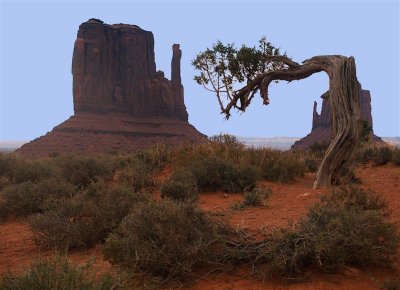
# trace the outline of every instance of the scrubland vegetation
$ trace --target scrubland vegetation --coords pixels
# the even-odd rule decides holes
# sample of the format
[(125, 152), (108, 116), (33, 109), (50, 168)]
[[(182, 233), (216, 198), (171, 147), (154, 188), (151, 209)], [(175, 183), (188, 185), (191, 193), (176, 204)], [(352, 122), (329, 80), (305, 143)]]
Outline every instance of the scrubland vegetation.
[[(272, 275), (295, 278), (302, 278), (307, 267), (315, 267), (334, 272), (341, 266), (384, 266), (389, 265), (398, 248), (399, 236), (394, 225), (387, 220), (390, 213), (386, 204), (376, 194), (351, 185), (335, 189), (310, 208), (307, 215), (292, 227), (275, 231), (267, 239), (257, 240), (248, 233), (231, 228), (226, 222), (199, 209), (196, 203), (199, 196), (205, 192), (243, 193), (243, 201), (235, 207), (241, 209), (264, 205), (272, 193), (271, 189), (258, 187), (260, 180), (289, 183), (309, 172), (315, 172), (323, 156), (324, 147), (315, 145), (310, 152), (298, 151), (283, 152), (269, 149), (246, 148), (232, 136), (222, 135), (211, 138), (210, 143), (179, 148), (169, 148), (161, 145), (140, 153), (129, 155), (108, 154), (100, 156), (53, 156), (45, 159), (30, 159), (11, 154), (0, 154), (0, 217), (2, 222), (15, 218), (26, 218), (35, 234), (35, 242), (44, 249), (54, 249), (63, 253), (72, 249), (88, 248), (101, 243), (106, 259), (127, 273), (158, 285), (168, 281), (185, 281), (195, 269), (205, 267), (212, 269), (231, 269), (238, 264), (249, 263), (265, 277)], [(17, 276), (11, 274), (3, 277), (0, 283), (0, 289), (42, 289), (59, 285), (59, 289), (114, 289), (127, 286), (112, 275), (93, 280), (86, 272), (87, 268), (77, 267), (62, 258), (52, 260), (39, 260), (27, 272)], [(361, 166), (368, 164), (379, 166), (390, 163), (400, 167), (400, 149), (364, 147), (357, 154), (357, 160)], [(162, 183), (156, 178), (166, 167), (173, 170)], [(158, 191), (162, 199), (153, 199)]]

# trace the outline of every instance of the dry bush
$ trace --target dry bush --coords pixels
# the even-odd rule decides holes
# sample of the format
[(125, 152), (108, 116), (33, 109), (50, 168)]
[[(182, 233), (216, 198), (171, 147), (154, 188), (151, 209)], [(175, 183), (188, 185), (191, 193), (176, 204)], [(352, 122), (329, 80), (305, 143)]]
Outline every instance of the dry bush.
[(397, 153), (399, 149), (387, 147), (378, 147), (371, 145), (366, 145), (361, 147), (357, 153), (356, 158), (357, 162), (363, 164), (368, 164), (366, 163), (371, 162), (376, 166), (382, 166), (387, 164), (391, 162), (392, 161), (396, 164), (397, 157)]
[(51, 162), (47, 160), (41, 159), (34, 159), (22, 158), (14, 154), (6, 153), (0, 153), (0, 176), (6, 177), (9, 179), (9, 183), (14, 184), (25, 182), (34, 182), (43, 179), (48, 178), (55, 174), (55, 169)]
[(400, 166), (400, 148), (394, 148), (392, 154), (392, 160), (393, 162), (396, 166)]
[(125, 218), (118, 229), (113, 232), (107, 239), (104, 249), (105, 257), (113, 263), (132, 270), (135, 274), (146, 274), (152, 277), (158, 277), (162, 280), (179, 279), (190, 273), (195, 265), (214, 259), (214, 255), (210, 252), (211, 246), (217, 235), (217, 228), (214, 223), (209, 220), (204, 213), (199, 210), (191, 203), (176, 203), (170, 200), (163, 200), (158, 203), (151, 202), (137, 204), (130, 215)]
[(154, 186), (154, 183), (152, 173), (145, 165), (137, 160), (135, 160), (124, 166), (119, 172), (118, 175), (118, 181), (129, 186), (133, 187), (135, 191), (140, 191), (145, 190)]
[(103, 274), (95, 279), (92, 276), (89, 272), (91, 264), (87, 264), (83, 266), (76, 266), (69, 262), (66, 258), (58, 257), (51, 259), (40, 259), (35, 262), (22, 274), (7, 274), (0, 278), (0, 289), (7, 290), (33, 290), (54, 289), (65, 290), (69, 289), (98, 290), (121, 289), (122, 284), (120, 279), (114, 275), (110, 274)]
[(153, 172), (157, 171), (161, 169), (171, 161), (172, 157), (172, 151), (170, 147), (164, 144), (156, 144), (156, 145), (135, 155), (135, 158), (139, 160), (146, 168), (148, 172)]
[(400, 290), (400, 278), (396, 277), (397, 278), (392, 278), (386, 279), (380, 288), (382, 290)]
[(35, 213), (45, 211), (48, 206), (56, 200), (63, 198), (69, 198), (75, 194), (75, 190), (74, 186), (62, 179), (53, 177), (48, 178), (50, 179), (43, 179), (34, 183), (30, 181), (9, 185), (3, 188), (0, 194), (0, 215), (4, 220), (10, 214), (17, 216), (26, 216)]
[(113, 176), (116, 169), (116, 165), (111, 161), (100, 158), (100, 156), (96, 157), (91, 157), (75, 155), (66, 155), (53, 160), (55, 164), (59, 167), (61, 171), (61, 175), (69, 182), (75, 185), (79, 189), (83, 189), (93, 182), (103, 179), (111, 180)]
[(237, 209), (242, 210), (248, 207), (254, 207), (263, 205), (266, 199), (269, 198), (272, 193), (272, 190), (268, 188), (264, 188), (256, 187), (250, 191), (245, 192), (243, 197), (243, 201), (233, 206), (234, 209)]
[(198, 198), (198, 189), (196, 181), (191, 173), (183, 170), (178, 170), (173, 173), (172, 177), (163, 184), (160, 189), (162, 198), (168, 198), (172, 199), (176, 201), (196, 201)]
[(212, 156), (193, 162), (185, 169), (191, 172), (196, 180), (198, 187), (200, 191), (217, 191), (219, 190), (227, 192), (242, 192), (246, 190), (254, 188), (259, 177), (259, 172), (256, 167), (244, 164), (237, 164)]
[(266, 149), (253, 149), (249, 151), (250, 155), (250, 162), (260, 169), (263, 178), (270, 181), (281, 182), (289, 182), (293, 181), (297, 177), (303, 176), (307, 168), (306, 168), (304, 160), (298, 157), (295, 152), (283, 152), (278, 150)]
[(291, 277), (299, 277), (304, 273), (304, 269), (309, 266), (314, 266), (331, 271), (335, 270), (341, 265), (373, 266), (371, 265), (388, 266), (393, 259), (399, 244), (399, 236), (394, 225), (388, 222), (386, 218), (389, 214), (385, 203), (378, 198), (376, 194), (354, 187), (332, 192), (318, 203), (310, 208), (308, 215), (292, 230), (285, 230), (278, 232), (271, 238), (258, 245), (258, 254), (254, 260), (256, 263), (264, 262), (268, 263), (269, 272)]
[(98, 182), (89, 186), (87, 190), (68, 199), (61, 199), (52, 204), (52, 208), (50, 208), (45, 212), (32, 217), (30, 221), (30, 224), (35, 233), (35, 242), (39, 245), (46, 248), (56, 248), (62, 250), (66, 250), (76, 248), (89, 247), (103, 241), (112, 230), (117, 227), (124, 217), (129, 214), (133, 206), (139, 202), (146, 201), (150, 198), (144, 194), (134, 192), (130, 189), (122, 186), (111, 186), (102, 182)]

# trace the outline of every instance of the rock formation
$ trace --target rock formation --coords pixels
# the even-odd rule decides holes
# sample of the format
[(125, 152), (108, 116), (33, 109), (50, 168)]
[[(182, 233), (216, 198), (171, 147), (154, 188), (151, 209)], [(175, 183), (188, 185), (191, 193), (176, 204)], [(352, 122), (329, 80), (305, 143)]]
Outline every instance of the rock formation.
[[(328, 91), (320, 97), (323, 99), (321, 112), (322, 113), (318, 114), (317, 109), (317, 103), (318, 102), (314, 101), (313, 112), (312, 129), (310, 134), (299, 140), (294, 143), (291, 148), (294, 149), (308, 149), (312, 145), (316, 143), (323, 144), (328, 144), (330, 140), (331, 136), (332, 127), (331, 114), (331, 110), (330, 103), (328, 99)], [(371, 110), (371, 93), (367, 90), (363, 90), (360, 84), (360, 107), (361, 119), (367, 121), (372, 130), (369, 137), (372, 143), (380, 144), (378, 143), (384, 144), (384, 141), (373, 133), (373, 124)]]
[(111, 150), (119, 150), (129, 152), (140, 150), (151, 146), (157, 142), (175, 144), (185, 142), (202, 142), (207, 138), (188, 123), (188, 116), (184, 102), (184, 95), (180, 74), (180, 66), (181, 52), (179, 44), (172, 45), (171, 81), (165, 78), (163, 71), (156, 71), (153, 34), (135, 25), (121, 24), (108, 25), (97, 19), (91, 19), (80, 25), (74, 47), (72, 64), (74, 115), (47, 134), (23, 146), (18, 150), (21, 154), (30, 155), (46, 156), (50, 153), (87, 152), (105, 152)]

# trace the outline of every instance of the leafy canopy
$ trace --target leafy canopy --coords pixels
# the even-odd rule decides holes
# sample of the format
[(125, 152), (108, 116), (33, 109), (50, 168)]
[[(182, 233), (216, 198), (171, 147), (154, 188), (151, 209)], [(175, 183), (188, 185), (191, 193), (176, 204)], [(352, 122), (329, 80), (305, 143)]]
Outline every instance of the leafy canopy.
[[(222, 110), (224, 110), (224, 101), (231, 101), (240, 88), (250, 83), (256, 77), (261, 74), (269, 71), (282, 70), (286, 66), (281, 62), (267, 60), (267, 56), (281, 56), (279, 48), (274, 47), (271, 43), (267, 41), (266, 37), (262, 37), (259, 41), (258, 47), (249, 47), (243, 44), (240, 49), (236, 48), (234, 43), (226, 45), (219, 41), (213, 45), (211, 49), (207, 48), (204, 52), (200, 52), (192, 62), (192, 64), (200, 73), (194, 77), (195, 81), (209, 91), (216, 93)], [(257, 86), (253, 91), (248, 101), (250, 101), (259, 90)], [(238, 110), (240, 108), (235, 106)]]

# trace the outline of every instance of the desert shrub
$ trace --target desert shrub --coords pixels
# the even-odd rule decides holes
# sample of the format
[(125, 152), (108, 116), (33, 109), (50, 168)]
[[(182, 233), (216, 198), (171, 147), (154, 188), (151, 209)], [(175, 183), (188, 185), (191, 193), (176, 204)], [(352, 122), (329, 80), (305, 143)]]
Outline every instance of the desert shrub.
[(391, 279), (386, 279), (380, 288), (382, 290), (400, 290), (400, 278), (389, 278)]
[(256, 187), (250, 191), (245, 192), (244, 194), (243, 201), (240, 203), (234, 206), (235, 209), (244, 209), (247, 207), (253, 207), (262, 205), (265, 199), (266, 199), (272, 194), (272, 190), (268, 188), (264, 188)]
[(323, 160), (312, 156), (307, 156), (304, 158), (305, 166), (308, 169), (306, 170), (313, 173), (317, 172), (318, 169), (320, 164), (322, 161)]
[(393, 148), (392, 155), (392, 160), (395, 165), (400, 166), (400, 148), (395, 148), (394, 150)]
[(87, 190), (74, 196), (69, 199), (62, 199), (54, 203), (52, 208), (43, 213), (33, 216), (30, 221), (30, 224), (35, 233), (35, 242), (39, 245), (46, 248), (56, 248), (62, 250), (77, 248), (88, 247), (100, 242), (104, 241), (109, 232), (116, 228), (125, 216), (129, 214), (133, 205), (139, 202), (144, 202), (148, 200), (147, 195), (133, 192), (131, 189), (119, 186), (109, 186), (101, 182), (90, 185)]
[(310, 151), (314, 154), (318, 155), (322, 157), (327, 149), (329, 145), (329, 143), (323, 143), (315, 142), (309, 146)]
[(55, 169), (49, 161), (40, 159), (24, 159), (17, 156), (13, 154), (0, 154), (0, 175), (8, 178), (10, 182), (15, 184), (29, 181), (34, 182), (38, 180), (48, 178), (55, 173)]
[(114, 289), (122, 284), (120, 280), (111, 274), (104, 274), (96, 279), (92, 278), (89, 272), (90, 268), (89, 264), (82, 266), (75, 266), (66, 259), (61, 257), (50, 259), (40, 259), (35, 262), (22, 274), (8, 274), (0, 278), (0, 288), (6, 290), (34, 290), (51, 289), (68, 290), (66, 289), (99, 290)]
[(183, 170), (179, 170), (174, 172), (171, 178), (163, 184), (160, 190), (162, 198), (170, 198), (176, 201), (193, 201), (197, 200), (198, 196), (198, 189), (196, 181), (191, 173)]
[(287, 276), (300, 276), (304, 271), (305, 267), (313, 265), (326, 270), (335, 270), (341, 265), (378, 265), (383, 266), (389, 264), (397, 250), (399, 240), (399, 236), (394, 225), (390, 224), (386, 219), (388, 212), (386, 205), (374, 194), (358, 188), (350, 188), (333, 192), (310, 208), (308, 215), (297, 225), (295, 229), (283, 230), (264, 243), (264, 247), (260, 247), (260, 251), (256, 260), (267, 262), (271, 271)]
[(153, 186), (154, 184), (153, 180), (152, 173), (145, 165), (137, 160), (134, 161), (123, 167), (119, 172), (119, 180), (120, 182), (129, 186), (132, 186), (135, 191), (141, 191)]
[(376, 150), (374, 155), (372, 159), (375, 165), (380, 166), (384, 165), (390, 162), (391, 161), (392, 153), (391, 149), (388, 147), (379, 147), (381, 148), (376, 148)]
[(172, 156), (171, 150), (167, 145), (163, 144), (156, 144), (156, 145), (149, 149), (143, 151), (137, 154), (135, 157), (146, 167), (147, 171), (151, 172), (156, 171), (161, 169), (171, 160), (171, 156)]
[(75, 188), (63, 179), (51, 177), (52, 178), (39, 180), (35, 183), (29, 181), (5, 186), (0, 194), (0, 214), (4, 219), (10, 214), (17, 216), (26, 216), (35, 213), (44, 211), (48, 205), (58, 199), (71, 197), (75, 192)]
[(189, 273), (195, 265), (202, 261), (206, 261), (214, 257), (209, 253), (210, 245), (215, 238), (216, 228), (203, 212), (199, 211), (193, 204), (185, 203), (176, 203), (170, 200), (163, 200), (158, 203), (153, 202), (137, 204), (129, 215), (124, 219), (119, 228), (108, 237), (104, 249), (105, 257), (113, 263), (132, 270), (138, 274), (145, 274), (165, 280), (182, 278), (185, 274)]
[(193, 146), (188, 146), (180, 148), (176, 151), (173, 152), (173, 161), (181, 166), (190, 166), (193, 161), (199, 161), (208, 158), (215, 158), (224, 160), (231, 163), (238, 164), (247, 164), (245, 158), (247, 153), (247, 149), (245, 148), (244, 144), (238, 141), (235, 136), (223, 134), (209, 137), (209, 140), (211, 141), (200, 144)]
[(200, 191), (216, 191), (220, 190), (228, 192), (242, 192), (246, 189), (250, 189), (254, 187), (259, 176), (259, 171), (254, 166), (243, 164), (239, 164), (237, 165), (219, 158), (213, 157), (214, 156), (195, 161), (187, 168), (193, 175)]
[(306, 169), (305, 163), (303, 159), (298, 157), (295, 153), (289, 152), (283, 152), (276, 150), (264, 149), (260, 150), (256, 149), (252, 153), (253, 164), (254, 164), (260, 168), (262, 173), (262, 177), (269, 181), (284, 182), (291, 182), (297, 177), (303, 176)]
[(103, 159), (99, 158), (74, 155), (67, 155), (56, 159), (55, 162), (60, 169), (63, 177), (69, 182), (73, 184), (78, 188), (86, 188), (90, 184), (101, 179), (106, 179), (111, 180), (113, 176), (115, 169), (115, 164), (110, 163)]
[(392, 161), (393, 154), (395, 154), (394, 150), (388, 147), (363, 146), (360, 149), (357, 153), (356, 158), (359, 163), (364, 164), (365, 164), (371, 161), (374, 165), (378, 166), (382, 166)]

